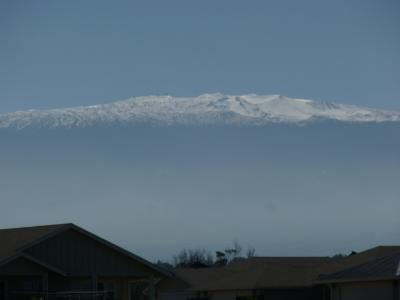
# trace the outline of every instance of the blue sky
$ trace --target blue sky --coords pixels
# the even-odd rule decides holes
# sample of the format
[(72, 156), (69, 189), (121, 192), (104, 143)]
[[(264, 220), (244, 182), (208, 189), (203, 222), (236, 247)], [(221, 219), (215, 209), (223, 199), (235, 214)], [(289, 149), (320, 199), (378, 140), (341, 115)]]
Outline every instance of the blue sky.
[(400, 1), (394, 0), (371, 1), (367, 0), (239, 1), (228, 0), (210, 1), (103, 1), (99, 0), (73, 1), (33, 1), (3, 0), (0, 4), (0, 113), (22, 109), (60, 107), (103, 103), (132, 96), (153, 94), (196, 95), (206, 92), (275, 94), (372, 106), (400, 110)]
[(0, 228), (73, 222), (151, 260), (163, 259), (169, 260), (183, 248), (205, 248), (213, 252), (230, 246), (233, 240), (239, 241), (245, 249), (249, 245), (255, 247), (258, 255), (297, 256), (329, 255), (359, 251), (379, 245), (400, 245), (400, 209), (400, 150), (400, 123), (364, 124), (316, 123), (308, 126), (201, 127), (142, 127), (90, 128), (75, 130), (42, 130), (0, 131)]

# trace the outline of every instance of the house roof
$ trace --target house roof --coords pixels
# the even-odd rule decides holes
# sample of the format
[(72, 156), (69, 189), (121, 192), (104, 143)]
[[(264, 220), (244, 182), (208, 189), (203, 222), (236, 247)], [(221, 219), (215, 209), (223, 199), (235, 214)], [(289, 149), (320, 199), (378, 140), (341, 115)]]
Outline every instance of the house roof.
[(60, 224), (27, 227), (4, 229), (0, 229), (0, 266), (9, 262), (18, 257), (23, 257), (31, 260), (37, 263), (44, 264), (29, 256), (24, 250), (32, 246), (58, 234), (67, 230), (72, 229), (111, 248), (116, 251), (121, 253), (135, 260), (165, 276), (170, 276), (170, 273), (146, 260), (92, 233), (87, 231), (82, 228), (71, 223), (64, 224)]
[[(246, 290), (277, 288), (290, 288), (311, 286), (323, 282), (323, 280), (335, 280), (341, 278), (364, 276), (387, 276), (399, 272), (398, 277), (400, 274), (400, 266), (398, 265), (400, 257), (400, 246), (380, 246), (352, 255), (340, 258), (318, 257), (255, 257), (233, 263), (225, 267), (198, 269), (176, 269), (176, 276), (190, 285), (189, 290), (198, 291), (235, 290), (241, 289)], [(332, 274), (333, 277), (327, 277)]]
[(360, 252), (356, 254), (347, 256), (342, 258), (334, 259), (336, 258), (331, 259), (328, 264), (324, 265), (319, 268), (320, 277), (323, 278), (328, 275), (342, 271), (362, 264), (373, 262), (379, 259), (384, 257), (389, 256), (400, 253), (400, 246), (379, 246)]
[(336, 272), (326, 276), (322, 276), (320, 280), (322, 282), (332, 282), (355, 281), (359, 281), (380, 280), (398, 278), (400, 279), (400, 252), (393, 254), (374, 259), (374, 260), (361, 264)]
[(327, 262), (330, 259), (326, 257), (255, 257), (234, 263), (222, 268), (194, 269), (177, 270), (177, 276), (191, 284), (191, 290), (199, 291), (203, 291), (243, 289), (249, 290), (256, 289), (286, 287), (295, 287), (312, 285), (312, 281), (317, 275), (314, 271), (316, 267)]
[(206, 284), (210, 281), (215, 281), (226, 275), (226, 271), (225, 268), (218, 268), (200, 268), (196, 269), (192, 268), (179, 268), (174, 271), (175, 275), (187, 283), (192, 287), (198, 286)]

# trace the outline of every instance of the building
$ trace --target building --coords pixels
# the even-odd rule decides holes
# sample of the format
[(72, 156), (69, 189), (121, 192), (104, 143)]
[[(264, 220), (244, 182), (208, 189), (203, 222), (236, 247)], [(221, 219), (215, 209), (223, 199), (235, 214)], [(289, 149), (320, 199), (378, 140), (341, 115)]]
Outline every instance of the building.
[(342, 270), (338, 272), (322, 277), (320, 283), (324, 284), (329, 286), (331, 291), (331, 300), (373, 300), (377, 299), (382, 300), (400, 300), (400, 252), (394, 254), (374, 259), (366, 263)]
[(73, 224), (54, 225), (8, 229), (0, 230), (0, 300), (172, 300), (340, 300), (400, 300), (400, 246), (381, 246), (347, 256), (335, 258), (325, 257), (256, 257), (236, 261), (224, 267), (218, 267), (194, 269), (178, 269), (172, 274), (137, 256)]
[(54, 225), (0, 230), (0, 300), (83, 299), (87, 298), (92, 299), (96, 298), (107, 299), (136, 300), (143, 299), (143, 290), (147, 289), (148, 299), (154, 298), (153, 283), (162, 278), (169, 277), (168, 273), (149, 262), (91, 233), (73, 224)]
[(200, 269), (177, 269), (174, 276), (167, 278), (158, 283), (156, 287), (159, 300), (262, 300), (360, 300), (399, 300), (399, 285), (400, 273), (399, 269), (400, 255), (400, 246), (380, 246), (349, 256), (336, 258), (322, 257), (257, 257), (233, 263), (225, 267)]
[(318, 276), (318, 269), (324, 265), (329, 261), (329, 257), (255, 257), (245, 260), (233, 263), (225, 267), (219, 268), (193, 269), (181, 269), (176, 271), (176, 276), (165, 280), (157, 286), (158, 295), (160, 300), (170, 300), (174, 299), (185, 300), (190, 299), (231, 300), (281, 299), (314, 300), (324, 299), (324, 294), (328, 294), (329, 290), (326, 286), (320, 285), (315, 285), (314, 281)]

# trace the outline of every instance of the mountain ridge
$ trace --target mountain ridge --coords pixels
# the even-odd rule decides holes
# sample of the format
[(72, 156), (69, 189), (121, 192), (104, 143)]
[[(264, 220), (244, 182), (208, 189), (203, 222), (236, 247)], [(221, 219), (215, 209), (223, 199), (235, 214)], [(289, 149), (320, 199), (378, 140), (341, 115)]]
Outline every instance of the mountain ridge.
[(269, 123), (284, 123), (301, 124), (324, 120), (330, 120), (342, 122), (400, 122), (400, 112), (376, 109), (366, 107), (328, 102), (315, 101), (307, 99), (290, 98), (280, 95), (258, 95), (254, 94), (240, 95), (227, 95), (219, 93), (205, 94), (195, 97), (149, 96), (134, 97), (106, 104), (39, 110), (34, 109), (3, 114), (0, 114), (0, 128), (12, 128), (21, 129), (29, 127), (69, 128), (76, 127), (89, 127), (104, 124), (135, 124), (148, 123), (164, 125), (203, 125), (222, 124), (231, 125), (236, 124), (265, 125)]

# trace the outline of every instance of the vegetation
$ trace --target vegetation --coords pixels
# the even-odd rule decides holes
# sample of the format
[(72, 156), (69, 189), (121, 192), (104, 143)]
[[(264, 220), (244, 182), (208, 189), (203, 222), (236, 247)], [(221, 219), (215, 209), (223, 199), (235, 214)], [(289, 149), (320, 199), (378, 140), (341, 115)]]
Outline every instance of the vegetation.
[(234, 241), (231, 247), (229, 247), (221, 251), (221, 250), (216, 251), (214, 256), (212, 252), (208, 250), (200, 248), (194, 249), (183, 249), (177, 254), (173, 256), (173, 260), (172, 264), (164, 262), (158, 261), (158, 265), (167, 269), (178, 268), (205, 268), (215, 266), (224, 266), (233, 262), (241, 260), (255, 256), (255, 247), (248, 247), (246, 252), (244, 256), (242, 254), (243, 249), (241, 245), (236, 241)]

